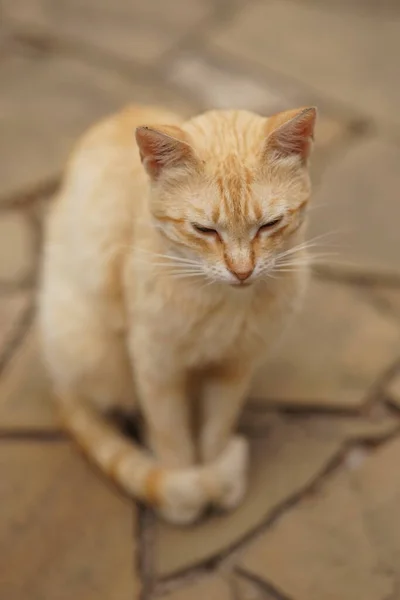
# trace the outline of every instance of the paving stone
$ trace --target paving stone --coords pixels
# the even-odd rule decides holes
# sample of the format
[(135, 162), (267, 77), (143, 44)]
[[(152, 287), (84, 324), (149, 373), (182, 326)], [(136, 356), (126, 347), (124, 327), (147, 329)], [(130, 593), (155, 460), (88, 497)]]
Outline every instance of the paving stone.
[(32, 276), (35, 263), (37, 258), (36, 253), (34, 233), (31, 226), (23, 212), (0, 212), (0, 283), (17, 283), (26, 281)]
[(269, 593), (266, 589), (259, 584), (252, 581), (246, 577), (238, 576), (234, 577), (234, 582), (237, 600), (279, 600), (276, 594)]
[(0, 546), (3, 550), (0, 568), (0, 597), (12, 600), (99, 600), (138, 598), (140, 585), (134, 570), (134, 528), (137, 522), (134, 506), (106, 485), (66, 443), (33, 443), (12, 441), (0, 443), (1, 503)]
[(0, 56), (4, 54), (7, 50), (10, 44), (10, 37), (5, 25), (3, 21), (0, 24)]
[(358, 597), (367, 600), (384, 600), (397, 598), (396, 591), (400, 583), (400, 522), (398, 518), (398, 505), (400, 498), (400, 484), (397, 476), (400, 457), (400, 438), (396, 438), (366, 459), (361, 468), (338, 473), (324, 484), (319, 491), (305, 498), (294, 508), (288, 512), (244, 551), (240, 566), (257, 577), (266, 578), (290, 597), (299, 600), (353, 600)]
[(190, 582), (182, 588), (179, 588), (161, 596), (167, 600), (203, 600), (207, 598), (210, 600), (237, 600), (232, 596), (229, 584), (221, 576), (216, 575), (194, 582)]
[[(118, 0), (118, 2), (111, 5), (114, 11), (117, 3), (120, 10), (128, 11), (133, 15), (139, 15), (143, 18), (173, 28), (186, 28), (196, 26), (207, 17), (210, 16), (212, 3), (208, 3), (201, 0), (157, 0), (150, 2), (132, 2), (128, 8), (125, 0)], [(97, 0), (90, 0), (90, 3), (97, 7)], [(82, 0), (74, 0), (79, 6)]]
[(0, 126), (2, 133), (0, 141), (0, 153), (2, 157), (0, 168), (1, 189), (0, 198), (5, 199), (48, 180), (60, 172), (77, 137), (90, 125), (101, 117), (118, 109), (123, 105), (132, 101), (140, 103), (160, 103), (184, 112), (188, 109), (188, 104), (166, 87), (159, 88), (150, 84), (143, 84), (137, 79), (132, 81), (112, 70), (89, 64), (77, 59), (47, 54), (42, 56), (22, 55), (13, 55), (0, 62)]
[(378, 451), (372, 454), (359, 471), (353, 472), (352, 476), (351, 487), (356, 493), (360, 509), (364, 517), (365, 525), (368, 535), (378, 552), (381, 566), (385, 571), (394, 574), (398, 590), (400, 583), (400, 523), (398, 517), (398, 505), (400, 498), (400, 486), (397, 474), (400, 457), (400, 438), (397, 437)]
[(281, 415), (271, 407), (271, 411), (264, 403), (260, 407), (257, 402), (255, 406), (251, 400), (250, 400), (245, 407), (240, 418), (240, 431), (247, 436), (255, 437), (260, 436), (262, 437), (272, 429), (275, 425), (280, 423)]
[(372, 386), (399, 354), (400, 346), (400, 329), (387, 313), (380, 312), (355, 288), (337, 283), (313, 280), (303, 310), (285, 336), (279, 348), (257, 375), (250, 397), (266, 402), (300, 407), (337, 408), (343, 410), (354, 410), (364, 403)]
[(0, 423), (3, 430), (12, 430), (16, 429), (25, 430), (51, 430), (58, 429), (60, 425), (57, 416), (57, 411), (52, 398), (50, 384), (46, 376), (44, 367), (41, 362), (37, 331), (33, 328), (25, 337), (23, 341), (15, 351), (12, 358), (8, 363), (2, 374), (0, 381)]
[(3, 12), (4, 18), (19, 21), (27, 25), (53, 22), (60, 32), (60, 23), (64, 24), (61, 19), (69, 15), (76, 18), (100, 17), (106, 17), (111, 20), (119, 17), (127, 19), (146, 21), (167, 26), (176, 29), (182, 27), (186, 28), (197, 25), (203, 19), (210, 14), (210, 6), (200, 0), (154, 0), (148, 3), (140, 2), (127, 2), (123, 0), (103, 1), (100, 5), (98, 0), (57, 0), (57, 4), (50, 0), (3, 0)]
[(270, 114), (291, 107), (288, 94), (267, 83), (259, 81), (247, 74), (239, 73), (226, 65), (220, 66), (199, 55), (189, 54), (180, 54), (170, 60), (167, 66), (166, 75), (170, 81), (180, 86), (192, 94), (203, 108), (230, 109), (234, 108), (250, 110), (261, 113)]
[(327, 243), (335, 244), (338, 255), (334, 257), (335, 265), (355, 271), (375, 271), (400, 274), (400, 240), (397, 224), (400, 219), (400, 204), (398, 200), (398, 190), (400, 186), (400, 173), (398, 167), (400, 160), (400, 149), (394, 144), (377, 139), (371, 139), (351, 147), (326, 169), (322, 183), (315, 196), (314, 202), (321, 207), (312, 214), (310, 236), (334, 232), (326, 238)]
[[(400, 424), (399, 418), (386, 409), (384, 405), (377, 405), (370, 415), (363, 418), (358, 415), (348, 415), (344, 416), (334, 415), (327, 416), (320, 413), (311, 413), (301, 410), (295, 413), (297, 422), (302, 423), (303, 427), (311, 426), (314, 431), (314, 435), (320, 435), (325, 438), (336, 438), (340, 437), (348, 441), (364, 439), (379, 441), (386, 438), (399, 430)], [(250, 402), (248, 407), (244, 410), (240, 420), (240, 431), (245, 435), (254, 439), (268, 436), (274, 428), (279, 426), (281, 422), (281, 412), (274, 410), (270, 410), (266, 407), (258, 406), (254, 407)]]
[(400, 409), (400, 367), (390, 379), (385, 387), (385, 392), (387, 396), (389, 401), (398, 408)]
[(400, 86), (398, 78), (398, 57), (400, 50), (400, 39), (398, 35), (400, 24), (400, 12), (351, 11), (329, 6), (330, 9), (315, 3), (272, 0), (244, 6), (229, 22), (224, 24), (213, 34), (209, 35), (212, 45), (230, 53), (234, 56), (249, 59), (276, 72), (280, 72), (311, 87), (332, 100), (344, 102), (387, 122), (400, 125), (400, 115), (398, 109), (400, 101)]
[(19, 325), (29, 306), (30, 302), (30, 295), (26, 292), (22, 291), (18, 291), (14, 293), (0, 296), (0, 360), (1, 360), (8, 348), (9, 343), (13, 340)]
[(249, 490), (245, 502), (234, 513), (211, 517), (198, 524), (184, 529), (177, 528), (157, 521), (154, 542), (154, 552), (155, 570), (159, 576), (165, 576), (188, 568), (219, 554), (232, 546), (257, 526), (279, 505), (312, 483), (328, 462), (336, 456), (340, 449), (341, 440), (322, 440), (314, 436), (297, 424), (283, 422), (264, 439), (256, 439), (252, 443), (251, 469)]
[(373, 295), (376, 299), (382, 303), (384, 307), (390, 311), (396, 318), (400, 320), (400, 286), (396, 288), (384, 288), (376, 286), (376, 287), (373, 291)]
[(252, 450), (249, 492), (242, 506), (230, 514), (208, 517), (199, 524), (183, 529), (173, 527), (158, 521), (154, 532), (154, 558), (155, 570), (159, 576), (167, 576), (201, 563), (233, 547), (246, 535), (271, 516), (278, 507), (288, 502), (300, 492), (310, 486), (349, 441), (375, 439), (382, 439), (399, 429), (399, 419), (388, 418), (372, 420), (323, 418), (277, 417), (273, 427), (262, 437), (257, 436), (250, 441)]
[(333, 418), (330, 420), (315, 419), (315, 427), (319, 429), (321, 435), (333, 436), (342, 435), (344, 441), (349, 442), (365, 441), (378, 442), (383, 441), (392, 436), (400, 431), (400, 421), (397, 417), (388, 415), (380, 417), (367, 419), (355, 418)]
[[(398, 1), (396, 0), (381, 0), (377, 3), (376, 0), (350, 0), (335, 0), (335, 5), (333, 5), (341, 11), (344, 6), (347, 11), (353, 11), (358, 12), (359, 10), (366, 11), (371, 11), (374, 15), (382, 11), (395, 10), (399, 8)], [(317, 4), (321, 5), (326, 4), (331, 9), (332, 5), (329, 0), (305, 0), (310, 4)], [(300, 2), (304, 2), (304, 0), (299, 0)]]
[(42, 236), (43, 230), (43, 226), (45, 222), (47, 215), (55, 197), (55, 194), (45, 194), (38, 197), (35, 201), (30, 207), (30, 209), (36, 224), (39, 226)]
[(42, 0), (33, 3), (29, 0), (5, 0), (4, 15), (24, 28), (75, 42), (79, 42), (86, 46), (98, 48), (110, 55), (130, 61), (135, 60), (147, 65), (162, 58), (163, 54), (172, 48), (190, 29), (197, 27), (210, 12), (210, 7), (199, 0), (174, 0), (150, 2), (146, 3), (121, 0), (100, 3), (96, 0), (59, 0), (55, 3)]

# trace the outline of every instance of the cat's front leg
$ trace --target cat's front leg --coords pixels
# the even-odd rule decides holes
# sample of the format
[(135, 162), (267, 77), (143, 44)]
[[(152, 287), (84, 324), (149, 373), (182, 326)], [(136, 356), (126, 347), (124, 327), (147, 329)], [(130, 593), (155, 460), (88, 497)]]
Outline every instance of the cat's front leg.
[(250, 385), (253, 371), (243, 365), (234, 363), (214, 369), (206, 375), (202, 387), (202, 427), (200, 437), (200, 454), (203, 462), (208, 462), (215, 459), (226, 447), (234, 431)]
[(203, 463), (210, 463), (223, 457), (226, 477), (221, 480), (214, 499), (214, 503), (224, 509), (231, 509), (236, 507), (242, 499), (245, 493), (247, 485), (248, 455), (248, 444), (244, 438), (233, 434), (250, 385), (253, 371), (247, 365), (232, 363), (215, 370), (205, 379), (202, 392), (202, 428), (200, 434), (200, 453)]
[(192, 466), (195, 462), (195, 446), (190, 424), (190, 414), (185, 374), (178, 369), (160, 368), (152, 355), (152, 360), (150, 356), (138, 357), (135, 361), (134, 375), (139, 397), (139, 402), (144, 418), (150, 447), (156, 459), (164, 466), (170, 468), (181, 468)]

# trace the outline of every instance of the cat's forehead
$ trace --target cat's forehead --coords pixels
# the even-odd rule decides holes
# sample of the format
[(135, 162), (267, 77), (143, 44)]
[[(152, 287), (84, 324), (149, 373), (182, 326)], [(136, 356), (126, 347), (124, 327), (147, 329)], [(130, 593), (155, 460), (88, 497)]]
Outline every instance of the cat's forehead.
[(232, 169), (233, 163), (232, 157), (236, 157), (236, 166), (251, 164), (265, 137), (266, 119), (247, 111), (233, 110), (229, 111), (209, 111), (187, 122), (183, 128), (190, 134), (197, 151), (204, 160), (211, 161), (217, 165), (220, 170), (224, 168), (225, 162), (228, 170)]
[(292, 163), (283, 161), (274, 162), (269, 165), (263, 150), (268, 133), (269, 120), (246, 111), (211, 111), (193, 119), (185, 124), (185, 129), (189, 134), (199, 157), (205, 161), (196, 183), (195, 204), (211, 222), (234, 223), (240, 228), (261, 219), (266, 215), (274, 216), (274, 212), (282, 211), (288, 205), (293, 207), (304, 200), (309, 194), (307, 179), (299, 169), (293, 170)]

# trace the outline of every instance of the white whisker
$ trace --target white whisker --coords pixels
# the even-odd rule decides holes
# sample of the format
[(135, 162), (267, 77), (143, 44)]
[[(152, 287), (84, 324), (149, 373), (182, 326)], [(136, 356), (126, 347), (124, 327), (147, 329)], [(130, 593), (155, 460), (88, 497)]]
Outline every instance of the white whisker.
[(140, 248), (136, 250), (139, 251), (150, 256), (158, 258), (164, 258), (170, 261), (179, 262), (189, 264), (199, 264), (199, 260), (190, 259), (173, 255), (166, 254), (160, 253), (156, 253), (143, 249)]

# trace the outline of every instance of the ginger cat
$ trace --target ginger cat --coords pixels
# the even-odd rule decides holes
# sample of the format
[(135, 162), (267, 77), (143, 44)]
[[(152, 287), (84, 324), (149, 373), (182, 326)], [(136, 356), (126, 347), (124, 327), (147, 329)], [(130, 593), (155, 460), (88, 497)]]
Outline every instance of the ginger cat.
[[(225, 509), (235, 508), (245, 495), (248, 460), (247, 442), (234, 431), (253, 376), (300, 301), (307, 278), (307, 258), (304, 231), (310, 191), (308, 164), (316, 116), (315, 108), (291, 110), (266, 119), (246, 111), (211, 111), (184, 122), (178, 116), (160, 108), (133, 106), (95, 126), (83, 137), (70, 160), (61, 190), (49, 216), (46, 235), (39, 317), (45, 358), (67, 427), (93, 462), (128, 493), (154, 506), (166, 520), (181, 524), (193, 522), (209, 504)], [(106, 420), (106, 411), (116, 406), (131, 407), (136, 396), (148, 433), (149, 452), (129, 440)], [(195, 393), (199, 408), (199, 426), (196, 434), (191, 424)]]

